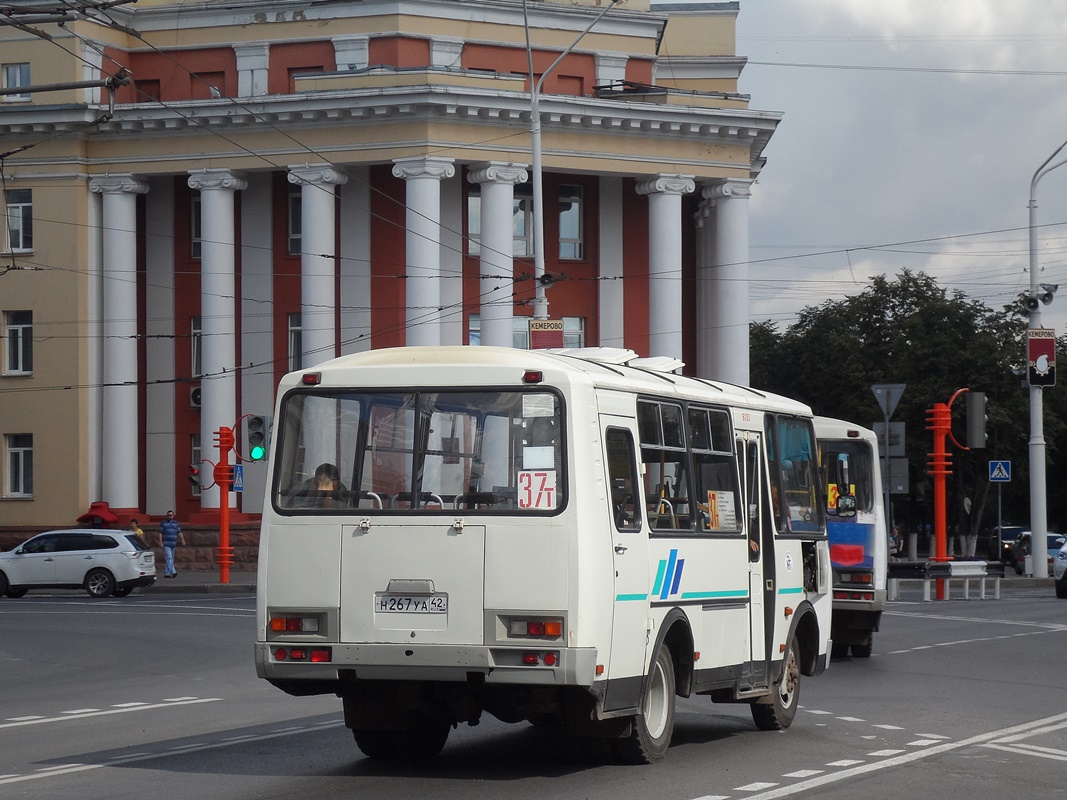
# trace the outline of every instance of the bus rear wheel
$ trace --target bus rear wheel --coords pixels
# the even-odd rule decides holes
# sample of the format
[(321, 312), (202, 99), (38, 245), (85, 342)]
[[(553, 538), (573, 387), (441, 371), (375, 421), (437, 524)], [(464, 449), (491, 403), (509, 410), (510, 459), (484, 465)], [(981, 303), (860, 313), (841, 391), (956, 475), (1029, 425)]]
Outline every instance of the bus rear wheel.
[(632, 719), (632, 730), (629, 736), (616, 742), (616, 748), (619, 755), (626, 763), (647, 764), (659, 761), (665, 756), (672, 736), (676, 686), (674, 667), (670, 652), (666, 645), (661, 643), (646, 681), (639, 713)]
[(368, 757), (374, 759), (388, 759), (399, 758), (417, 760), (433, 758), (441, 752), (447, 740), (450, 728), (447, 722), (422, 714), (412, 714), (408, 727), (402, 730), (353, 729), (353, 735), (357, 748)]
[(756, 726), (761, 730), (773, 731), (788, 728), (791, 724), (798, 708), (800, 680), (801, 673), (796, 652), (796, 642), (795, 638), (790, 641), (784, 661), (782, 674), (780, 680), (772, 689), (771, 696), (751, 704), (751, 713)]

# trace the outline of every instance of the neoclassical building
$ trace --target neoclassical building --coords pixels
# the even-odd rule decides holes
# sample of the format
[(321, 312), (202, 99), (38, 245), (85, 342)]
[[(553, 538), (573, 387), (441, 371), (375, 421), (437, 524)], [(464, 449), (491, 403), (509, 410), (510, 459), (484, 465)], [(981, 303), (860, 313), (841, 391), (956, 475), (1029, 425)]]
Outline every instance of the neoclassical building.
[[(4, 94), (0, 95), (0, 142), (5, 222), (0, 250), (0, 321), (4, 341), (0, 391), (0, 527), (68, 525), (98, 499), (124, 517), (176, 510), (180, 519), (207, 518), (220, 507), (219, 490), (194, 486), (190, 466), (214, 459), (214, 432), (248, 413), (270, 413), (279, 376), (355, 350), (415, 344), (492, 344), (528, 348), (548, 328), (567, 345), (616, 346), (683, 359), (686, 373), (745, 384), (748, 379), (748, 197), (780, 114), (753, 110), (737, 83), (746, 59), (735, 54), (736, 1), (653, 6), (639, 0), (340, 0), (336, 2), (144, 0), (77, 15), (57, 3), (27, 0), (19, 8), (41, 9), (29, 25), (0, 27)], [(238, 509), (255, 514), (261, 507), (266, 467), (248, 463)], [(537, 218), (543, 218), (541, 263), (535, 258)]]

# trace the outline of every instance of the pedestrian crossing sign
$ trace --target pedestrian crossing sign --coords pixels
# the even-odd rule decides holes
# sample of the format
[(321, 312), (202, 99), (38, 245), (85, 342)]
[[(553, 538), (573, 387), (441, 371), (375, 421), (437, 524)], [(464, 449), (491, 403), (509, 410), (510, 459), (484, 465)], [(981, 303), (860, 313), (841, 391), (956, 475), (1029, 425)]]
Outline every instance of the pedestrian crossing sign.
[(232, 489), (235, 492), (243, 492), (244, 488), (244, 484), (243, 465), (239, 464), (234, 466)]
[(1011, 478), (1011, 461), (1001, 460), (999, 461), (989, 461), (989, 482), (1010, 482)]

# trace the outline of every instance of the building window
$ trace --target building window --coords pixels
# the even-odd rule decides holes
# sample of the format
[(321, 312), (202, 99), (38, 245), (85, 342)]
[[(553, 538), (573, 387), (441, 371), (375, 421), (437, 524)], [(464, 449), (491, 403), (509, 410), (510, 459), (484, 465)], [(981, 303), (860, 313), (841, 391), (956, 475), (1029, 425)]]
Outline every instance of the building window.
[(559, 195), (559, 259), (564, 260), (580, 260), (584, 257), (583, 238), (583, 190), (581, 186), (569, 185), (561, 185)]
[(563, 317), (564, 329), (564, 347), (571, 348), (580, 348), (585, 347), (585, 332), (584, 327), (585, 319), (581, 317)]
[(199, 191), (194, 190), (191, 195), (191, 214), (190, 218), (191, 240), (191, 258), (200, 260), (202, 252), (202, 234), (201, 195)]
[(300, 312), (288, 314), (288, 368), (290, 372), (302, 369), (302, 337), (301, 316)]
[[(564, 329), (564, 346), (570, 348), (585, 347), (584, 318), (578, 317), (563, 317)], [(513, 317), (513, 341), (512, 346), (516, 349), (529, 349), (529, 316)], [(480, 314), (471, 314), (469, 318), (468, 335), (468, 341), (470, 345), (475, 346), (480, 345)]]
[(33, 434), (6, 434), (5, 439), (5, 448), (7, 452), (7, 472), (6, 495), (10, 497), (20, 497), (33, 496)]
[(5, 250), (15, 252), (33, 250), (32, 199), (32, 190), (28, 189), (7, 190), (5, 196), (7, 225), (6, 226), (7, 241), (2, 243)]
[(202, 377), (202, 330), (201, 317), (193, 316), (190, 321), (191, 363), (191, 369), (192, 377)]
[(26, 375), (32, 373), (33, 363), (32, 311), (5, 311), (3, 319), (4, 323), (5, 352), (4, 375)]
[[(8, 63), (3, 65), (3, 88), (7, 90), (16, 89), (30, 86), (30, 63)], [(25, 102), (31, 99), (30, 91), (22, 91), (3, 95), (3, 101), (8, 102)]]
[(302, 251), (302, 191), (300, 186), (292, 186), (288, 194), (288, 254), (293, 255), (299, 255)]
[(203, 475), (203, 469), (201, 445), (201, 437), (199, 433), (195, 433), (191, 435), (191, 455), (190, 474), (191, 492), (194, 497), (200, 497), (202, 490), (202, 484), (206, 477), (211, 477)]
[[(532, 187), (528, 184), (519, 184), (514, 187), (513, 210), (513, 256), (522, 257), (532, 256), (534, 251), (533, 236), (533, 206)], [(481, 206), (480, 185), (469, 186), (467, 207), (468, 213), (468, 256), (480, 256), (481, 220)]]

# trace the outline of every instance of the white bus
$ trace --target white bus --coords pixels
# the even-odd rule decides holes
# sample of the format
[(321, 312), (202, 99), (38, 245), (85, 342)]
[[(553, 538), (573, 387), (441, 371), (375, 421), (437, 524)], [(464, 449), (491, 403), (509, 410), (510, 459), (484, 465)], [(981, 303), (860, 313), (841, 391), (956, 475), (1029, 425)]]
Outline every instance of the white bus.
[(830, 556), (833, 570), (832, 656), (836, 658), (846, 657), (851, 649), (852, 657), (867, 658), (872, 654), (873, 634), (879, 630), (880, 620), (887, 598), (888, 535), (882, 500), (882, 488), (877, 438), (873, 431), (845, 421), (817, 416), (814, 421), (826, 482), (827, 524)]
[(817, 450), (809, 408), (763, 392), (673, 374), (680, 361), (637, 358), (632, 351), (603, 349), (544, 352), (485, 347), (412, 347), (350, 355), (286, 376), (280, 385), (260, 543), (255, 658), (258, 675), (290, 695), (337, 694), (359, 750), (371, 757), (436, 755), (457, 723), (477, 724), (484, 712), (506, 722), (561, 725), (576, 735), (609, 738), (623, 760), (645, 764), (663, 758), (671, 739), (676, 696), (706, 695), (714, 702), (747, 703), (759, 729), (789, 727), (797, 710), (800, 676), (821, 674), (830, 659), (830, 568)]

